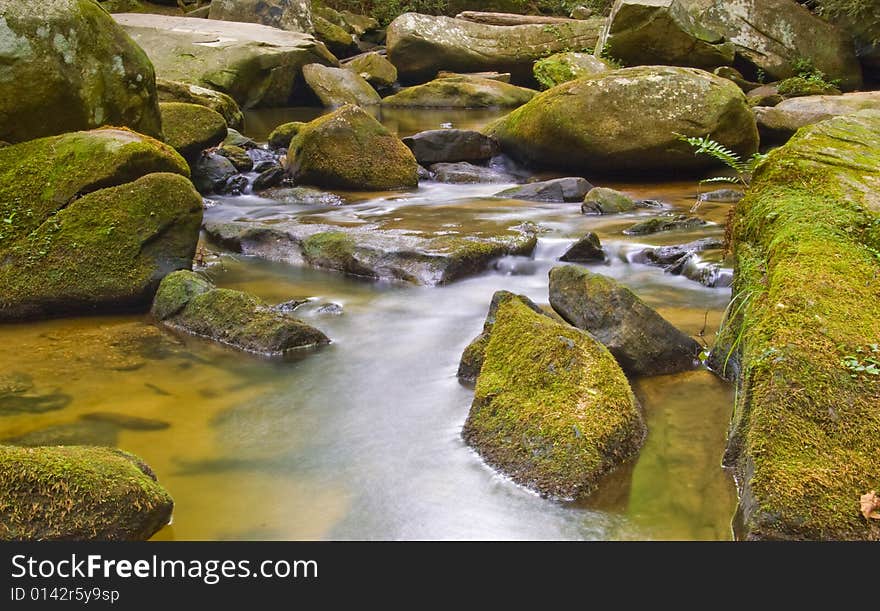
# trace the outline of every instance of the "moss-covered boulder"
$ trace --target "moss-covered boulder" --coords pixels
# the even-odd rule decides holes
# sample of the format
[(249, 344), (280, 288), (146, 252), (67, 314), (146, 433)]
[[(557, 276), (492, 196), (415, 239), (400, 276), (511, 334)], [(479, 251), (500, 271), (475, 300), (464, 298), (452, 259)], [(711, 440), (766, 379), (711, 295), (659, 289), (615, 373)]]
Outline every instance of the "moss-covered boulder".
[(191, 271), (180, 271), (169, 275), (163, 280), (155, 297), (152, 313), (160, 322), (168, 327), (213, 340), (244, 351), (265, 356), (282, 356), (294, 350), (309, 348), (329, 343), (329, 339), (319, 330), (268, 305), (258, 298), (240, 291), (216, 288), (212, 283)]
[(599, 238), (594, 232), (588, 232), (586, 235), (579, 239), (570, 247), (566, 251), (558, 260), (568, 262), (582, 262), (586, 263), (597, 262), (602, 262), (607, 259)]
[(171, 146), (187, 160), (194, 160), (203, 150), (219, 145), (227, 137), (227, 125), (223, 117), (218, 113), (204, 106), (193, 104), (173, 102), (164, 102), (160, 104), (165, 136), (165, 142)]
[(607, 276), (594, 273), (580, 267), (570, 265), (553, 268), (550, 272), (550, 303), (554, 310), (568, 322), (590, 333), (609, 349), (626, 372), (635, 375), (656, 375), (688, 370), (698, 365), (699, 344), (673, 326), (628, 289)]
[(308, 124), (303, 122), (289, 122), (278, 126), (268, 135), (268, 143), (271, 149), (289, 148), (292, 139)]
[(114, 14), (115, 19), (146, 53), (152, 62), (159, 78), (194, 84), (228, 94), (244, 109), (269, 106), (287, 106), (306, 93), (301, 78), (301, 70), (304, 65), (317, 63), (336, 66), (337, 60), (325, 47), (310, 35), (256, 24), (148, 14)]
[(80, 446), (24, 448), (0, 445), (0, 532), (0, 540), (11, 541), (60, 540), (135, 541), (148, 539), (170, 521), (174, 502), (167, 491), (159, 485), (149, 467), (134, 455), (116, 449)]
[(567, 82), (586, 76), (590, 76), (603, 73), (614, 68), (608, 61), (588, 53), (564, 52), (552, 55), (536, 62), (533, 69), (535, 78), (543, 89), (548, 89), (563, 83)]
[(605, 21), (602, 17), (586, 20), (572, 20), (564, 23), (505, 26), (487, 25), (459, 19), (408, 13), (397, 17), (387, 28), (388, 59), (397, 67), (401, 82), (424, 82), (435, 77), (440, 70), (469, 73), (488, 71), (509, 72), (516, 84), (530, 84), (534, 81), (532, 71), (534, 62), (551, 54), (564, 51), (586, 51), (594, 48)]
[(677, 133), (692, 136), (708, 136), (746, 157), (757, 150), (758, 135), (754, 116), (741, 90), (732, 82), (701, 70), (686, 68), (652, 66), (622, 69), (569, 82), (547, 91), (486, 129), (498, 140), (503, 150), (517, 158), (535, 165), (579, 172), (630, 173), (668, 171), (694, 171), (704, 169), (714, 162), (709, 156), (694, 154), (692, 148), (679, 140)]
[(310, 88), (325, 107), (335, 108), (347, 104), (362, 106), (376, 105), (382, 100), (373, 87), (360, 75), (352, 71), (341, 68), (329, 67), (318, 64), (311, 64), (303, 68), (303, 75)]
[(290, 31), (305, 33), (310, 33), (313, 29), (310, 0), (212, 0), (208, 16), (211, 19), (236, 22), (254, 23)]
[(240, 129), (244, 122), (244, 116), (235, 100), (226, 94), (192, 84), (162, 79), (157, 79), (156, 85), (160, 102), (177, 102), (202, 105), (222, 115), (228, 127), (232, 129)]
[(593, 187), (585, 196), (582, 202), (581, 211), (584, 214), (613, 214), (633, 210), (636, 206), (636, 202), (630, 197), (624, 193), (613, 189), (602, 187)]
[(42, 0), (38, 3), (18, 0), (0, 0), (0, 139), (13, 143), (56, 134), (108, 125), (125, 126), (154, 137), (161, 137), (162, 133), (153, 67), (146, 55), (113, 20), (103, 8), (92, 0)]
[(325, 45), (336, 57), (345, 57), (350, 55), (358, 49), (355, 41), (351, 34), (344, 28), (318, 15), (313, 16), (314, 36)]
[(568, 499), (582, 497), (594, 490), (600, 477), (637, 453), (647, 433), (640, 410), (624, 374), (609, 352), (590, 335), (538, 313), (527, 303), (513, 295), (498, 300), (492, 323), (484, 342), (482, 362), (477, 379), (474, 400), (462, 433), (464, 438), (488, 463), (518, 483), (548, 496)]
[(821, 79), (809, 78), (801, 76), (797, 76), (783, 80), (777, 84), (777, 93), (786, 98), (799, 97), (817, 95), (840, 95), (841, 91), (836, 86)]
[(788, 144), (772, 152), (758, 170), (732, 221), (735, 271), (732, 312), (711, 358), (718, 370), (737, 377), (739, 387), (726, 460), (736, 471), (740, 489), (741, 537), (751, 539), (880, 539), (880, 525), (859, 513), (859, 497), (880, 488), (877, 458), (880, 448), (880, 377), (857, 369), (867, 363), (880, 336), (880, 197), (880, 111), (863, 111), (802, 128)]
[(118, 129), (101, 129), (34, 140), (0, 149), (0, 216), (5, 220), (0, 230), (0, 320), (146, 306), (161, 279), (169, 272), (190, 266), (195, 249), (202, 216), (202, 200), (190, 184), (187, 164), (172, 148), (148, 137)]
[(434, 108), (513, 108), (521, 106), (534, 98), (537, 92), (533, 90), (490, 79), (462, 75), (439, 78), (427, 83), (405, 89), (381, 101), (384, 106)]
[(834, 117), (871, 109), (880, 110), (880, 91), (867, 91), (838, 95), (808, 96), (789, 99), (782, 102), (773, 107), (758, 107), (754, 109), (762, 140), (771, 143), (785, 142), (799, 129)]
[(358, 107), (351, 105), (345, 105), (336, 111), (315, 120), (302, 127), (290, 145), (289, 163), (291, 176), (299, 183), (329, 188), (374, 191), (414, 188), (418, 186), (418, 165), (411, 151), (374, 118)]
[(391, 87), (396, 83), (398, 76), (396, 67), (383, 55), (377, 52), (368, 52), (356, 56), (344, 62), (343, 67), (358, 74), (373, 86), (378, 89)]

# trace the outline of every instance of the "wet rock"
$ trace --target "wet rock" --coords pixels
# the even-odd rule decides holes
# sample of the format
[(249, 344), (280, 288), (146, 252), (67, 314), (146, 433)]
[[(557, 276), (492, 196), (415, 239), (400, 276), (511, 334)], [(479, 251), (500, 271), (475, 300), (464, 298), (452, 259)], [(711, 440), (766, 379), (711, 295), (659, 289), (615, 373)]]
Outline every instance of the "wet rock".
[(675, 264), (683, 257), (693, 253), (698, 253), (706, 250), (719, 249), (723, 248), (724, 244), (722, 239), (710, 237), (700, 239), (689, 243), (677, 245), (653, 247), (647, 247), (632, 254), (631, 261), (638, 263), (646, 263), (663, 266)]
[(864, 110), (873, 109), (880, 110), (880, 92), (871, 91), (845, 94), (837, 96), (808, 96), (786, 100), (771, 108), (758, 107), (754, 109), (762, 141), (773, 142), (785, 142), (799, 129), (837, 116), (849, 114)]
[(609, 188), (595, 187), (590, 190), (583, 199), (581, 210), (582, 214), (612, 214), (634, 210), (637, 206), (636, 202), (624, 193)]
[(434, 180), (444, 183), (463, 184), (492, 183), (504, 183), (515, 182), (516, 178), (499, 170), (490, 167), (480, 166), (465, 162), (457, 163), (440, 163), (432, 164), (429, 168)]
[(579, 177), (562, 178), (530, 183), (499, 192), (494, 196), (529, 201), (560, 202), (577, 202), (582, 201), (584, 197), (593, 187), (588, 181)]
[(511, 294), (493, 298), (497, 303), (490, 327), (484, 335), (483, 360), (478, 374), (473, 402), (462, 432), (465, 442), (476, 450), (486, 462), (517, 482), (546, 496), (569, 499), (584, 497), (594, 490), (601, 476), (635, 454), (644, 440), (646, 431), (640, 410), (624, 374), (609, 352), (590, 335), (535, 311), (533, 305)]
[(0, 523), (4, 524), (0, 539), (21, 541), (46, 540), (86, 540), (107, 541), (146, 540), (170, 521), (173, 505), (171, 497), (157, 482), (152, 470), (136, 456), (119, 450), (83, 446), (24, 448), (0, 445)]
[(230, 160), (230, 161), (238, 172), (248, 172), (253, 170), (254, 162), (246, 150), (237, 146), (224, 144), (224, 145), (216, 149), (216, 153)]
[(256, 193), (276, 186), (281, 183), (285, 176), (285, 172), (282, 167), (276, 165), (261, 172), (258, 177), (254, 180), (253, 189)]
[(499, 81), (469, 76), (451, 76), (436, 79), (427, 83), (407, 88), (382, 100), (382, 106), (425, 108), (514, 108), (529, 102), (538, 92)]
[(432, 180), (433, 176), (431, 172), (426, 168), (420, 165), (418, 167), (418, 175), (419, 181)]
[(615, 68), (609, 62), (590, 53), (565, 52), (552, 55), (536, 62), (534, 68), (534, 76), (543, 89), (548, 89), (569, 81), (606, 72)]
[(699, 344), (674, 327), (628, 289), (609, 278), (575, 266), (554, 267), (550, 273), (550, 301), (552, 308), (571, 324), (590, 333), (608, 348), (626, 372), (633, 375), (659, 375), (692, 369), (698, 365)]
[(593, 232), (589, 232), (582, 238), (577, 241), (560, 257), (559, 261), (570, 262), (601, 262), (605, 260), (606, 256), (597, 235)]
[(80, 417), (80, 419), (89, 422), (94, 422), (110, 424), (120, 429), (138, 431), (152, 431), (168, 429), (171, 425), (166, 421), (129, 415), (116, 412), (91, 412)]
[(344, 62), (342, 67), (359, 75), (375, 88), (380, 89), (391, 88), (396, 82), (398, 77), (396, 68), (386, 57), (378, 52), (368, 52), (356, 56)]
[(202, 152), (192, 164), (192, 181), (200, 193), (205, 194), (224, 191), (230, 179), (234, 177), (238, 172), (230, 160), (223, 156), (214, 152)]
[(235, 100), (224, 93), (192, 84), (162, 79), (157, 79), (156, 84), (159, 102), (173, 102), (195, 104), (204, 106), (220, 114), (230, 128), (240, 129), (244, 122), (244, 116)]
[(249, 151), (258, 147), (257, 143), (250, 138), (245, 136), (235, 129), (231, 128), (227, 128), (227, 136), (223, 142), (223, 146), (228, 146), (239, 147), (247, 151)]
[(381, 99), (377, 92), (365, 79), (355, 72), (341, 68), (329, 67), (318, 64), (311, 64), (303, 68), (303, 76), (311, 89), (325, 107), (334, 108), (347, 104), (351, 104), (364, 107), (379, 104)]
[(6, 438), (2, 440), (4, 444), (23, 447), (58, 446), (75, 446), (82, 445), (108, 447), (118, 447), (119, 428), (110, 423), (88, 422), (75, 422), (66, 424), (55, 425), (36, 430), (20, 435)]
[(221, 115), (204, 106), (172, 102), (160, 103), (165, 141), (188, 160), (193, 160), (204, 150), (218, 145), (224, 140), (227, 134), (227, 127), (225, 121)]
[(479, 161), (486, 161), (492, 158), (498, 152), (496, 143), (490, 138), (476, 131), (456, 129), (439, 129), (421, 132), (403, 139), (403, 143), (410, 148), (419, 164), (427, 165), (444, 162)]
[(290, 142), (300, 131), (308, 123), (300, 122), (290, 122), (278, 126), (271, 132), (268, 138), (268, 144), (271, 149), (285, 149), (289, 148)]
[(293, 32), (308, 33), (313, 30), (311, 8), (309, 0), (216, 0), (211, 2), (208, 19), (259, 24)]
[(698, 194), (698, 201), (710, 202), (735, 203), (741, 200), (744, 196), (744, 192), (737, 189), (720, 189)]
[(288, 314), (293, 312), (298, 308), (304, 304), (309, 303), (310, 300), (308, 298), (304, 299), (294, 299), (286, 301), (275, 306), (274, 307), (277, 311)]
[(219, 193), (227, 195), (242, 195), (246, 192), (250, 182), (246, 176), (239, 174), (228, 179), (223, 188), (217, 190)]
[(257, 298), (239, 291), (218, 288), (202, 277), (190, 271), (180, 271), (170, 275), (162, 282), (154, 300), (153, 315), (165, 326), (209, 339), (244, 351), (267, 356), (281, 356), (295, 349), (307, 348), (329, 343), (329, 339), (320, 331), (296, 319), (280, 313)]
[(622, 232), (626, 235), (646, 235), (675, 230), (688, 230), (703, 226), (708, 223), (704, 220), (694, 216), (678, 215), (667, 215), (654, 218), (641, 222), (635, 224)]
[(255, 163), (253, 171), (259, 174), (265, 171), (280, 166), (274, 158), (260, 161)]
[(30, 391), (5, 391), (0, 388), (0, 416), (8, 416), (20, 414), (39, 414), (63, 409), (69, 405), (72, 400), (72, 396), (58, 392), (52, 392), (45, 394), (40, 394)]
[(346, 204), (347, 202), (344, 198), (337, 194), (307, 187), (274, 187), (261, 193), (262, 196), (282, 203), (288, 204), (312, 206), (341, 206)]

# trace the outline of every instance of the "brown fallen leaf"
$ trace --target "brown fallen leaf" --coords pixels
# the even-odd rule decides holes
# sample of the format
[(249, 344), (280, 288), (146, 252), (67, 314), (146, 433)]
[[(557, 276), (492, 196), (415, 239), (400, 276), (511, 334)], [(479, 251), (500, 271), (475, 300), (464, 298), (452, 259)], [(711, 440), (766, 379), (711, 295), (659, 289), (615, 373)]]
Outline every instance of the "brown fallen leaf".
[(876, 491), (872, 490), (860, 497), (860, 507), (862, 515), (867, 519), (871, 519), (880, 520), (880, 496), (877, 495)]

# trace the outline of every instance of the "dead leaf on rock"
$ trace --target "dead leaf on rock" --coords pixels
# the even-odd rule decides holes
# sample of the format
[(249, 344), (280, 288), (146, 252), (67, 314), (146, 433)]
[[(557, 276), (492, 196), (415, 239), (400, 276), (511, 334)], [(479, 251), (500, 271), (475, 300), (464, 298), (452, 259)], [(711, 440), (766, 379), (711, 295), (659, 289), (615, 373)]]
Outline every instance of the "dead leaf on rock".
[(860, 507), (862, 515), (867, 519), (871, 519), (880, 520), (880, 498), (875, 491), (872, 490), (860, 497)]

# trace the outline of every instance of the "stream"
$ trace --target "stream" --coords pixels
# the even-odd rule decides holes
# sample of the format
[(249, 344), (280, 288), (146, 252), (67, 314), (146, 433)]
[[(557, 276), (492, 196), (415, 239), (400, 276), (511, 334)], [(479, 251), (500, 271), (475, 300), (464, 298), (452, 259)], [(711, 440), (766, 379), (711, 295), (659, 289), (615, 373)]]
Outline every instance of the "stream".
[[(331, 346), (281, 362), (263, 360), (195, 338), (158, 332), (144, 315), (103, 316), (0, 325), (0, 373), (19, 381), (25, 393), (0, 396), (0, 436), (7, 441), (34, 443), (39, 439), (118, 446), (142, 456), (175, 499), (174, 519), (153, 540), (308, 539), (731, 539), (736, 493), (732, 478), (720, 466), (733, 400), (733, 388), (705, 370), (632, 381), (645, 412), (650, 434), (638, 458), (608, 476), (596, 494), (578, 504), (544, 499), (490, 470), (459, 436), (473, 395), (455, 376), (463, 348), (479, 333), (493, 292), (502, 288), (547, 304), (549, 271), (567, 247), (589, 230), (599, 234), (610, 261), (589, 267), (618, 279), (678, 327), (711, 343), (731, 294), (626, 258), (640, 245), (678, 244), (709, 236), (720, 237), (730, 204), (704, 203), (697, 213), (712, 224), (693, 230), (632, 237), (621, 234), (629, 225), (658, 213), (654, 209), (601, 217), (581, 215), (578, 204), (534, 203), (490, 197), (513, 184), (452, 185), (427, 182), (413, 193), (349, 194), (346, 206), (294, 206), (253, 196), (213, 197), (206, 219), (260, 218), (267, 222), (296, 216), (344, 225), (375, 222), (416, 231), (453, 231), (457, 228), (532, 220), (544, 230), (533, 257), (505, 257), (481, 275), (436, 288), (364, 280), (226, 253), (207, 272), (218, 285), (248, 291), (274, 304), (300, 297), (343, 306), (341, 316), (307, 306), (296, 313), (332, 338)], [(472, 129), (499, 115), (493, 111), (407, 111), (383, 112), (382, 121), (401, 136), (446, 125)], [(628, 184), (594, 181), (637, 197), (662, 201), (668, 210), (685, 213), (695, 204), (697, 181)], [(279, 109), (248, 113), (246, 134), (262, 142), (278, 123), (315, 117), (315, 109)], [(720, 253), (709, 251), (703, 259), (720, 261)]]

